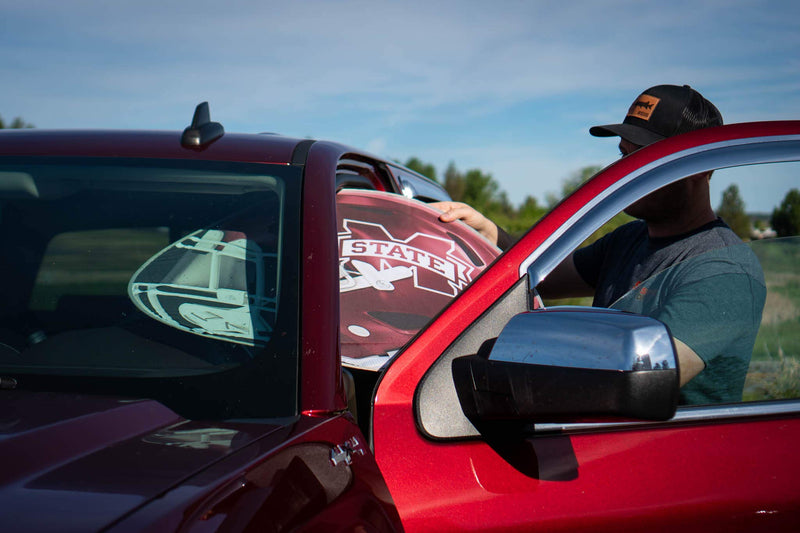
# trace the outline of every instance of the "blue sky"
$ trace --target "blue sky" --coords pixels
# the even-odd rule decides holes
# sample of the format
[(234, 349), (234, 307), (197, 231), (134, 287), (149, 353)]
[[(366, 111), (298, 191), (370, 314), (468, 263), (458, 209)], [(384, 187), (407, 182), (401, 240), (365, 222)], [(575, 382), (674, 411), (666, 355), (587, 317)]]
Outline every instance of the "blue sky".
[[(477, 167), (492, 174), (513, 201), (559, 191), (562, 180), (585, 165), (605, 165), (617, 158), (616, 139), (597, 139), (587, 135), (589, 126), (621, 121), (630, 102), (646, 87), (663, 83), (690, 84), (719, 106), (727, 122), (800, 118), (800, 2), (727, 0), (654, 2), (625, 0), (583, 1), (323, 1), (289, 2), (254, 1), (0, 0), (0, 115), (6, 120), (19, 116), (39, 127), (183, 129), (197, 102), (208, 100), (213, 118), (222, 122), (227, 131), (276, 133), (340, 141), (401, 161), (413, 156), (434, 164), (441, 174), (451, 160), (462, 170)], [(776, 203), (754, 191), (742, 191), (749, 208), (768, 211)]]

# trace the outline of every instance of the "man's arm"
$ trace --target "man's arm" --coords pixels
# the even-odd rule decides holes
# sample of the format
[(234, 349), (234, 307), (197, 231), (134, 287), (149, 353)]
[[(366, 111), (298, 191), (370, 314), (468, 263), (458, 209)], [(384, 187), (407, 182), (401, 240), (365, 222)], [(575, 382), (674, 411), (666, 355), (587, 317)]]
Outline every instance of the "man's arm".
[[(543, 280), (537, 285), (537, 289), (542, 298), (551, 299), (594, 296), (594, 289), (583, 278), (578, 272), (574, 264), (573, 254), (567, 257)], [(501, 229), (494, 223), (469, 205), (459, 202), (445, 202), (428, 204), (443, 212), (439, 219), (443, 222), (451, 222), (455, 220), (461, 220), (483, 235), (493, 243), (497, 244)], [(673, 337), (677, 352), (680, 367), (680, 387), (687, 383), (705, 368), (705, 363), (690, 347), (679, 339)]]
[(537, 285), (537, 290), (542, 298), (549, 299), (554, 299), (578, 297), (588, 297), (594, 295), (594, 290), (583, 278), (578, 272), (574, 264), (573, 254), (571, 254), (565, 259)]
[[(571, 254), (547, 276), (537, 287), (540, 294), (543, 298), (553, 299), (575, 297), (592, 296), (594, 292), (593, 288), (581, 277), (574, 265)], [(439, 218), (442, 222), (462, 221), (480, 233), (494, 244), (498, 245), (498, 240), (510, 240), (505, 232), (494, 223), (469, 205), (459, 202), (444, 201), (428, 204), (442, 212)]]
[(679, 367), (680, 388), (687, 383), (701, 372), (705, 367), (705, 362), (697, 355), (695, 351), (679, 339), (673, 337), (678, 357)]
[(438, 219), (443, 222), (452, 222), (456, 220), (460, 220), (467, 224), (496, 245), (498, 244), (499, 228), (495, 223), (470, 206), (461, 202), (444, 201), (427, 204), (430, 206), (443, 212)]
[(459, 219), (477, 231), (502, 250), (506, 250), (514, 244), (514, 240), (505, 230), (473, 208), (466, 204), (459, 202), (443, 201), (445, 202), (436, 202), (429, 205), (443, 212), (438, 219), (443, 222), (451, 222)]

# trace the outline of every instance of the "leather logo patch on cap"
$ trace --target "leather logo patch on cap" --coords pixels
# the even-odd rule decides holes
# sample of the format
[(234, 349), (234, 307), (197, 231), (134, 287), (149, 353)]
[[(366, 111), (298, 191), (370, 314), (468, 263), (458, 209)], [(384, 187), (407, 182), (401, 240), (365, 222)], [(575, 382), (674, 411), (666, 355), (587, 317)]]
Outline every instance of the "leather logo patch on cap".
[(660, 101), (659, 98), (645, 94), (642, 94), (630, 107), (626, 116), (632, 116), (647, 121), (651, 118), (653, 112)]

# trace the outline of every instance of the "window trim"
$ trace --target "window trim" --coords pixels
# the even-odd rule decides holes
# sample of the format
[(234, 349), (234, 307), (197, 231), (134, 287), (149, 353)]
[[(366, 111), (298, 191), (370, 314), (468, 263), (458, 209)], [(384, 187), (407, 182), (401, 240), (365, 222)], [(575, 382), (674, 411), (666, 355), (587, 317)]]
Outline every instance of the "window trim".
[(442, 201), (448, 201), (452, 199), (444, 188), (438, 183), (429, 178), (405, 168), (395, 165), (388, 165), (390, 171), (399, 185), (400, 193), (405, 196), (427, 202)]
[(656, 160), (630, 173), (587, 203), (547, 237), (545, 241), (520, 264), (518, 276), (523, 277), (528, 274), (530, 288), (534, 289), (553, 269), (599, 227), (634, 201), (664, 186), (696, 173), (724, 168), (784, 162), (800, 161), (800, 134), (772, 137), (739, 139), (700, 146), (681, 151)]
[(796, 417), (800, 415), (800, 398), (785, 400), (770, 400), (754, 402), (723, 404), (715, 405), (681, 406), (674, 417), (668, 421), (652, 422), (631, 421), (565, 424), (535, 424), (535, 435), (572, 434), (590, 432), (605, 432), (623, 429), (644, 429), (653, 427), (668, 428), (693, 423), (700, 423), (734, 421), (749, 422), (759, 419)]

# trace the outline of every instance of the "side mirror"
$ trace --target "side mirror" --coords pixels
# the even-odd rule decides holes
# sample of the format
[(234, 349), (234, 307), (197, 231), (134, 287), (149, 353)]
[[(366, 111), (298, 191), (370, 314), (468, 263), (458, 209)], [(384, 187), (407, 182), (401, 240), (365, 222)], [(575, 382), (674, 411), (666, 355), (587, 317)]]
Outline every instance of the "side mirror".
[(522, 313), (512, 318), (502, 331), (488, 354), (471, 355), (453, 359), (452, 366), (455, 387), (464, 413), (477, 428), (496, 422), (561, 423), (599, 421), (612, 419), (667, 420), (675, 414), (679, 393), (679, 371), (676, 352), (668, 327), (655, 319), (608, 309), (557, 307), (549, 309)]

